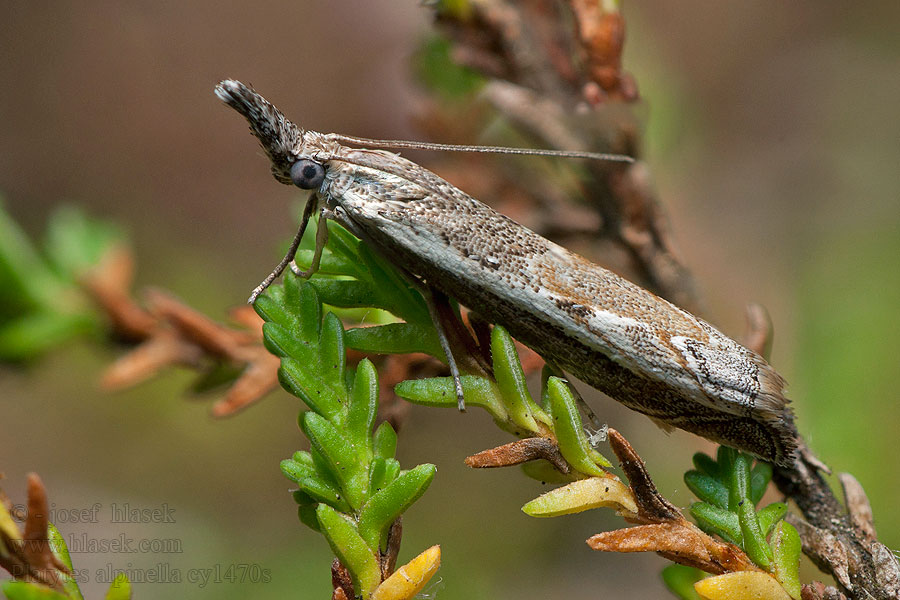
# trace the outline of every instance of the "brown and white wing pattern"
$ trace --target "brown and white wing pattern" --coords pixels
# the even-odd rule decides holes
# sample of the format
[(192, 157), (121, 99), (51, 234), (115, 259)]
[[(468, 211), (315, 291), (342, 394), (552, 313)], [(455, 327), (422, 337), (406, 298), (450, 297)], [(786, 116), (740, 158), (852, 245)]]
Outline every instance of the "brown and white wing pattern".
[(623, 403), (669, 425), (686, 429), (778, 462), (785, 462), (793, 451), (791, 415), (783, 392), (784, 382), (765, 360), (698, 318), (613, 273), (549, 241), (484, 205), (424, 168), (387, 151), (341, 149), (341, 159), (330, 161), (325, 197), (351, 228), (404, 268), (494, 322), (500, 323), (540, 354)]

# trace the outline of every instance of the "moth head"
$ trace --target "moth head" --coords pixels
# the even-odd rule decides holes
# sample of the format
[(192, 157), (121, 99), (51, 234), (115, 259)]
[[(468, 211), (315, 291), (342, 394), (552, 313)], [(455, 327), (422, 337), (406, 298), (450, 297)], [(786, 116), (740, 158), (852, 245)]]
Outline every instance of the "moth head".
[(314, 189), (320, 186), (324, 178), (324, 168), (321, 163), (306, 157), (307, 136), (315, 136), (315, 132), (306, 132), (288, 119), (272, 104), (250, 87), (236, 80), (223, 80), (215, 88), (216, 96), (247, 119), (252, 133), (256, 136), (271, 162), (271, 168), (273, 175), (280, 183), (296, 185), (304, 189)]

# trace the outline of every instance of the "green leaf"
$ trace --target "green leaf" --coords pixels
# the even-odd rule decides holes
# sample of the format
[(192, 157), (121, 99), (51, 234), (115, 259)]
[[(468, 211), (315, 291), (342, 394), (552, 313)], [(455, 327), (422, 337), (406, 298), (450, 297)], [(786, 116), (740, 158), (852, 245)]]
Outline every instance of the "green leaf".
[(311, 465), (299, 462), (293, 459), (285, 459), (280, 462), (280, 468), (282, 472), (287, 478), (296, 483), (301, 479), (308, 477), (316, 477), (315, 467)]
[(720, 479), (720, 472), (719, 465), (715, 459), (704, 453), (698, 452), (693, 455), (693, 462), (697, 470), (704, 474), (717, 479)]
[(368, 282), (355, 279), (341, 279), (321, 278), (315, 277), (312, 282), (315, 286), (323, 303), (333, 306), (343, 308), (370, 307), (374, 306), (377, 293), (375, 286)]
[(546, 364), (542, 367), (541, 376), (541, 406), (546, 412), (550, 412), (550, 403), (548, 382), (550, 377), (555, 376), (553, 370)]
[(18, 361), (32, 359), (71, 339), (94, 330), (97, 322), (90, 315), (66, 314), (53, 312), (35, 311), (7, 323), (0, 328), (0, 360)]
[(108, 251), (117, 243), (122, 243), (122, 233), (115, 227), (103, 222), (90, 219), (79, 208), (64, 206), (55, 211), (48, 222), (45, 246), (45, 254), (58, 273), (68, 280), (74, 281), (92, 267), (96, 266)]
[(293, 498), (296, 503), (300, 505), (317, 504), (317, 501), (309, 495), (303, 491), (298, 489), (291, 492)]
[(737, 514), (728, 510), (720, 508), (705, 502), (696, 502), (690, 506), (689, 511), (696, 521), (698, 526), (705, 532), (718, 535), (728, 542), (741, 546), (743, 542), (740, 521)]
[[(266, 292), (259, 296), (253, 305), (254, 309), (260, 317), (266, 321), (266, 325), (275, 324), (279, 325), (290, 332), (296, 325), (297, 319), (292, 313), (285, 308), (283, 298), (284, 293), (282, 286), (272, 286), (267, 289)], [(284, 353), (278, 353), (269, 348), (272, 353), (278, 356), (284, 356)]]
[(284, 358), (278, 373), (279, 381), (285, 389), (303, 400), (309, 408), (323, 415), (327, 418), (338, 418), (343, 410), (343, 404), (344, 392), (334, 389), (316, 366), (291, 358)]
[(70, 554), (68, 550), (67, 545), (64, 538), (61, 534), (56, 526), (52, 523), (48, 521), (48, 540), (52, 552), (71, 572), (73, 568)]
[(723, 473), (729, 473), (729, 478), (727, 484), (729, 488), (729, 509), (737, 513), (739, 507), (745, 503), (750, 501), (750, 465), (753, 459), (745, 454), (732, 451), (727, 459), (727, 466), (723, 465)]
[(387, 310), (408, 323), (422, 325), (431, 324), (430, 314), (421, 293), (411, 287), (409, 281), (391, 264), (375, 253), (365, 244), (359, 246), (359, 256), (368, 271), (372, 282), (376, 284), (377, 298), (377, 307)]
[(260, 315), (267, 320), (263, 327), (264, 342), (273, 354), (282, 357), (278, 378), (285, 389), (304, 400), (309, 407), (329, 419), (341, 422), (344, 415), (344, 403), (348, 397), (345, 379), (345, 356), (343, 327), (337, 316), (330, 312), (322, 319), (321, 303), (313, 285), (289, 274), (283, 286), (274, 286), (258, 299), (255, 306)]
[[(312, 329), (320, 327), (318, 321), (311, 326), (307, 323), (299, 324), (296, 329), (307, 334), (306, 338), (297, 338), (293, 331), (277, 330), (275, 325), (268, 323), (264, 326), (264, 336), (285, 350), (279, 375), (282, 385), (306, 402), (309, 406), (329, 419), (338, 421), (342, 418), (347, 392), (345, 381), (345, 355), (342, 323), (334, 314), (329, 312), (321, 323), (321, 330)], [(312, 285), (304, 285), (300, 291), (298, 300), (302, 305), (318, 298)], [(319, 312), (307, 306), (303, 311), (309, 317), (316, 318)]]
[[(457, 64), (451, 57), (451, 45), (449, 41), (442, 37), (435, 36), (427, 41), (415, 57), (415, 71), (418, 79), (430, 90), (438, 93), (446, 100), (459, 100), (468, 96), (476, 91), (483, 83), (484, 79), (475, 71)], [(454, 1), (453, 6), (460, 4)]]
[(355, 273), (359, 274), (363, 271), (357, 267), (361, 262), (359, 255), (361, 244), (360, 240), (343, 227), (335, 222), (333, 220), (329, 226), (329, 239), (326, 248), (336, 255), (345, 258), (355, 269)]
[(668, 589), (682, 600), (702, 600), (694, 588), (694, 583), (705, 577), (705, 573), (698, 569), (677, 564), (673, 564), (664, 568), (661, 573), (664, 582)]
[(729, 447), (720, 445), (717, 451), (716, 460), (719, 466), (719, 471), (723, 478), (732, 472), (734, 460), (739, 455), (738, 451)]
[(579, 475), (573, 471), (568, 474), (564, 474), (554, 467), (550, 462), (543, 459), (538, 459), (521, 464), (521, 469), (525, 475), (542, 483), (559, 484), (563, 484), (570, 483), (579, 479)]
[(317, 513), (318, 503), (305, 503), (298, 506), (298, 517), (301, 522), (315, 532), (321, 533), (321, 527), (318, 520)]
[[(310, 456), (315, 467), (316, 477), (324, 482), (328, 485), (336, 490), (340, 490), (340, 485), (338, 481), (331, 472), (329, 464), (327, 460), (320, 451), (313, 446), (310, 451)], [(302, 414), (299, 421), (302, 430)]]
[[(351, 259), (331, 251), (326, 247), (320, 258), (320, 264), (316, 275), (349, 276), (354, 276), (358, 274), (358, 268)], [(306, 270), (311, 266), (314, 253), (314, 249), (299, 249), (295, 256), (295, 262), (302, 270)]]
[(346, 355), (344, 345), (344, 330), (339, 318), (333, 312), (328, 312), (325, 316), (319, 338), (319, 367), (325, 382), (337, 393), (346, 393), (345, 376), (345, 361)]
[(335, 488), (322, 479), (314, 477), (303, 477), (297, 481), (299, 490), (316, 502), (324, 503), (344, 513), (350, 513), (352, 509), (349, 504), (341, 495), (340, 491)]
[(751, 496), (750, 466), (753, 460), (749, 455), (732, 450), (724, 451), (719, 449), (719, 460), (721, 472), (728, 475), (729, 499), (729, 510), (738, 515), (742, 537), (742, 548), (756, 564), (766, 569), (770, 569), (772, 558), (772, 553), (765, 539), (765, 535), (761, 527)]
[(314, 448), (318, 451), (325, 462), (329, 473), (336, 479), (344, 493), (345, 498), (352, 508), (357, 509), (362, 505), (367, 490), (368, 474), (358, 459), (358, 448), (354, 447), (349, 440), (338, 431), (334, 424), (315, 412), (310, 411), (303, 414), (300, 422), (302, 430), (306, 434)]
[[(548, 395), (552, 420), (560, 451), (564, 458), (577, 470), (590, 475), (603, 476), (604, 472), (592, 459), (592, 449), (588, 442), (577, 407), (575, 398), (565, 381), (557, 377), (550, 377), (547, 382)], [(607, 462), (605, 466), (612, 466)]]
[(25, 233), (0, 204), (0, 300), (0, 306), (9, 305), (10, 314), (16, 314), (31, 308), (43, 307), (47, 308), (53, 306), (62, 286), (60, 280), (46, 265)]
[(715, 533), (727, 540), (740, 546), (756, 564), (765, 569), (770, 569), (772, 564), (772, 550), (765, 540), (773, 526), (786, 515), (787, 507), (781, 503), (774, 503), (757, 512), (755, 506), (764, 494), (772, 475), (772, 466), (760, 461), (751, 469), (754, 459), (749, 455), (720, 445), (715, 461), (703, 454), (695, 454), (694, 463), (698, 470), (685, 473), (685, 481), (691, 490), (705, 502), (695, 504), (690, 508), (700, 527), (709, 533)]
[(473, 12), (470, 0), (440, 0), (435, 3), (435, 9), (441, 16), (446, 15), (450, 17), (452, 21), (456, 21), (465, 22), (470, 19)]
[(386, 542), (387, 532), (392, 523), (422, 495), (428, 487), (433, 479), (437, 468), (431, 464), (422, 464), (407, 472), (402, 474), (395, 480), (373, 495), (361, 509), (358, 528), (360, 534), (371, 549), (383, 549)]
[[(360, 448), (368, 448), (372, 428), (377, 413), (379, 389), (377, 372), (372, 362), (364, 358), (358, 365), (356, 371), (348, 408), (348, 412), (344, 430), (348, 438)], [(371, 455), (367, 455), (366, 460), (370, 459)]]
[(386, 479), (386, 462), (384, 458), (380, 457), (374, 457), (369, 466), (369, 496), (373, 495), (383, 488), (387, 484)]
[(321, 530), (316, 513), (316, 509), (319, 503), (313, 498), (301, 490), (295, 490), (292, 494), (293, 498), (298, 505), (298, 518), (302, 523), (316, 532), (321, 533)]
[(758, 504), (764, 495), (772, 476), (773, 470), (771, 464), (762, 461), (758, 461), (751, 471), (750, 478), (750, 498), (754, 505)]
[(390, 483), (396, 479), (401, 472), (400, 462), (393, 458), (387, 458), (385, 461), (385, 472), (384, 479), (385, 485)]
[(393, 458), (396, 452), (397, 440), (397, 435), (390, 423), (385, 421), (379, 425), (374, 434), (373, 439), (373, 448), (374, 456), (389, 459)]
[(3, 592), (9, 600), (70, 600), (68, 597), (50, 588), (40, 584), (20, 581), (7, 581), (2, 583), (1, 587)]
[(761, 530), (764, 536), (768, 536), (771, 532), (773, 528), (780, 520), (784, 518), (787, 513), (788, 509), (787, 505), (781, 502), (775, 502), (758, 511), (757, 515), (760, 525)]
[(130, 600), (132, 595), (131, 585), (126, 573), (118, 573), (111, 583), (106, 595), (106, 600)]
[[(455, 386), (452, 378), (448, 377), (423, 379), (403, 381), (395, 386), (394, 390), (397, 395), (414, 403), (429, 406), (457, 408), (457, 402)], [(488, 411), (499, 424), (509, 421), (508, 414), (500, 399), (500, 395), (495, 383), (484, 377), (462, 375), (461, 380), (465, 399), (467, 406), (478, 406)]]
[(491, 332), (491, 351), (494, 374), (500, 393), (511, 420), (520, 427), (529, 432), (540, 433), (541, 429), (534, 417), (537, 413), (544, 415), (543, 410), (534, 403), (527, 389), (524, 372), (514, 343), (511, 337), (503, 327), (495, 326)]
[(311, 453), (307, 451), (296, 451), (292, 456), (291, 460), (301, 464), (302, 465), (309, 466), (315, 469), (315, 462)]
[(212, 391), (232, 384), (243, 374), (243, 367), (236, 364), (228, 363), (218, 363), (209, 366), (206, 371), (202, 372), (192, 383), (190, 387), (190, 392), (197, 395)]
[(296, 338), (313, 344), (319, 341), (319, 336), (322, 320), (322, 306), (314, 285), (290, 272), (285, 275), (283, 287), (284, 291), (284, 304), (291, 309), (296, 316), (294, 320), (297, 328), (293, 333)]
[(694, 470), (685, 473), (684, 480), (689, 489), (700, 499), (722, 509), (727, 509), (729, 504), (729, 490), (721, 481), (698, 471)]
[(748, 500), (739, 506), (737, 512), (743, 537), (743, 543), (742, 547), (749, 557), (758, 565), (767, 570), (771, 569), (773, 556), (771, 549), (767, 543), (753, 504)]
[(269, 352), (281, 358), (297, 358), (302, 364), (313, 363), (313, 357), (312, 342), (299, 339), (291, 333), (297, 325), (290, 327), (274, 322), (265, 322), (263, 328), (264, 344)]
[(391, 323), (379, 326), (352, 328), (346, 333), (346, 340), (347, 346), (361, 352), (385, 354), (425, 353), (444, 361), (445, 357), (433, 326), (405, 323)]
[(774, 573), (777, 579), (793, 599), (800, 600), (801, 596), (801, 585), (799, 577), (799, 567), (801, 548), (801, 541), (798, 533), (792, 525), (784, 521), (779, 521), (773, 535), (772, 545), (774, 560)]
[[(73, 569), (71, 558), (64, 538), (53, 523), (48, 522), (48, 540), (52, 552), (71, 572)], [(61, 578), (64, 590), (67, 596), (72, 600), (83, 600), (83, 596), (76, 580), (70, 576), (63, 574)]]
[(376, 551), (368, 546), (351, 522), (332, 508), (324, 504), (319, 504), (315, 510), (321, 530), (336, 556), (350, 573), (357, 595), (363, 598), (368, 598), (381, 581), (381, 572), (375, 556)]
[(304, 503), (324, 502), (337, 509), (346, 512), (351, 512), (350, 505), (342, 495), (341, 489), (335, 478), (331, 475), (329, 465), (320, 453), (316, 452), (317, 460), (309, 453), (300, 451), (294, 454), (294, 458), (281, 461), (280, 466), (283, 474), (298, 485), (300, 489), (294, 492), (296, 502)]

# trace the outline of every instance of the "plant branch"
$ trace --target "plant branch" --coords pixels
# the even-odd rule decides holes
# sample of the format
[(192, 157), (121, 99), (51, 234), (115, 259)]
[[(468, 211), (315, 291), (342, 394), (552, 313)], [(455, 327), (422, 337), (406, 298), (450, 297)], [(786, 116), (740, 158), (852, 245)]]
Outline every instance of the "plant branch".
[(833, 575), (847, 597), (857, 599), (875, 598), (879, 600), (886, 600), (900, 597), (900, 564), (889, 548), (875, 539), (871, 519), (865, 514), (870, 512), (861, 506), (862, 487), (848, 474), (841, 474), (842, 481), (853, 482), (845, 485), (845, 499), (851, 512), (846, 512), (816, 467), (806, 456), (800, 455), (791, 468), (776, 468), (774, 480), (780, 491), (795, 501), (805, 518), (789, 517), (790, 521), (800, 532), (804, 552), (824, 571)]
[(64, 591), (64, 579), (71, 573), (68, 567), (54, 554), (50, 544), (49, 521), (49, 506), (46, 489), (38, 475), (32, 473), (28, 475), (27, 500), (27, 512), (24, 516), (24, 532), (19, 531), (10, 518), (11, 504), (5, 494), (0, 492), (0, 559), (0, 567), (6, 570), (17, 580), (42, 584), (60, 591)]
[(609, 442), (628, 480), (638, 508), (637, 513), (623, 515), (626, 521), (639, 524), (634, 527), (596, 534), (586, 542), (595, 550), (621, 552), (640, 552), (653, 551), (676, 563), (697, 568), (716, 575), (731, 572), (760, 570), (741, 548), (729, 543), (718, 541), (687, 520), (680, 511), (659, 493), (648, 473), (643, 461), (624, 437), (614, 429), (609, 429)]

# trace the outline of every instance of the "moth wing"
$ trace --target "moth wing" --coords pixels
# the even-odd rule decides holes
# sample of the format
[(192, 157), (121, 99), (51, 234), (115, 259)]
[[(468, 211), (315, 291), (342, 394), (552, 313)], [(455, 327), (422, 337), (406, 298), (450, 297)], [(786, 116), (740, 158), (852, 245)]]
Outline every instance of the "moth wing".
[[(532, 274), (540, 272), (544, 284), (532, 293), (530, 285), (522, 285), (518, 291), (507, 288), (511, 300), (556, 322), (569, 334), (601, 352), (638, 375), (674, 386), (696, 402), (728, 413), (744, 415), (759, 412), (781, 415), (787, 402), (783, 396), (784, 381), (764, 360), (703, 321), (610, 272), (542, 238), (537, 238), (549, 262), (541, 259), (532, 264)], [(446, 244), (437, 231), (472, 225), (442, 221), (439, 228), (430, 220), (444, 208), (456, 215), (459, 205), (479, 214), (481, 227), (492, 220), (509, 221), (424, 168), (385, 151), (355, 150), (352, 164), (378, 172), (376, 190), (371, 180), (357, 169), (353, 178), (340, 187), (341, 204), (352, 212), (354, 218), (379, 221), (379, 227), (396, 242), (421, 255), (434, 253), (446, 261)], [(630, 316), (618, 306), (623, 298), (644, 313)], [(459, 268), (469, 268), (470, 279), (491, 276), (463, 264)], [(613, 289), (614, 297), (599, 300), (596, 293)], [(494, 289), (503, 289), (506, 284), (498, 279)], [(583, 298), (582, 304), (575, 304), (571, 298)], [(483, 246), (490, 246), (494, 240), (486, 239)], [(667, 320), (662, 326), (658, 322), (662, 315)], [(477, 237), (480, 232), (474, 229), (469, 234)], [(417, 210), (422, 206), (431, 207), (428, 211)]]
[(761, 356), (739, 344), (704, 322), (699, 322), (708, 332), (709, 338), (705, 344), (687, 337), (676, 336), (671, 339), (672, 345), (679, 350), (691, 371), (697, 373), (697, 380), (707, 396), (732, 406), (744, 406), (747, 412), (767, 414), (773, 416), (782, 414), (788, 402), (784, 395), (785, 381)]
[[(609, 309), (602, 307), (603, 300), (573, 306), (572, 298), (593, 299), (601, 288), (596, 267), (584, 268), (579, 258), (568, 265), (574, 274), (561, 281), (557, 268), (556, 283), (564, 283), (561, 293), (545, 288), (542, 293), (565, 315), (563, 325), (573, 336), (598, 349), (614, 361), (641, 376), (674, 386), (698, 403), (733, 414), (745, 415), (756, 412), (780, 414), (787, 403), (783, 395), (784, 381), (760, 356), (727, 337), (707, 323), (608, 271), (603, 272), (602, 289), (616, 286), (617, 301), (611, 301)], [(630, 313), (623, 307), (628, 307), (635, 313), (652, 313), (653, 320)], [(668, 320), (662, 325), (657, 321), (665, 315)]]
[(631, 317), (594, 307), (589, 307), (589, 314), (582, 327), (583, 331), (593, 339), (594, 345), (615, 362), (643, 377), (661, 382), (679, 389), (687, 396), (702, 404), (732, 412), (737, 412), (735, 404), (709, 393), (711, 386), (706, 385), (705, 377), (695, 369), (695, 364), (685, 358), (684, 353), (668, 339), (662, 338), (645, 323)]

